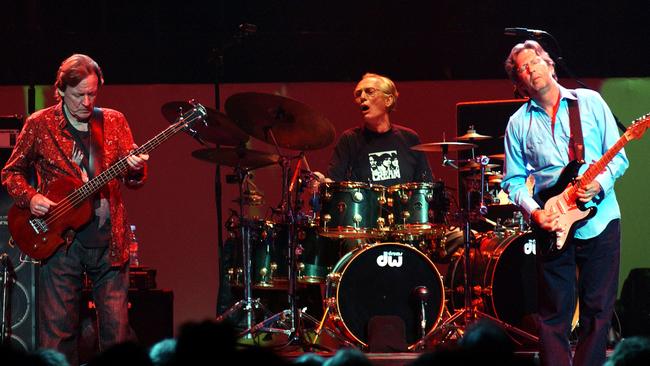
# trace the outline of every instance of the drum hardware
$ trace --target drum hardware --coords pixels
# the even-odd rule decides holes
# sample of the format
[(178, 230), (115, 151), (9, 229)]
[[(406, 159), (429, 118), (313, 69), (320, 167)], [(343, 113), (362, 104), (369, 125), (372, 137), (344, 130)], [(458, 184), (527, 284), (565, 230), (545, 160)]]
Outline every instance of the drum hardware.
[[(232, 316), (238, 312), (243, 311), (245, 316), (246, 328), (239, 336), (252, 340), (252, 334), (264, 327), (253, 328), (255, 317), (254, 311), (262, 308), (265, 312), (269, 312), (260, 301), (259, 299), (253, 299), (251, 287), (252, 282), (251, 273), (252, 262), (251, 253), (251, 241), (250, 234), (251, 224), (249, 219), (244, 216), (243, 200), (239, 200), (239, 224), (242, 246), (243, 269), (237, 269), (236, 274), (229, 270), (228, 275), (239, 277), (240, 271), (243, 276), (243, 299), (237, 302), (228, 309), (222, 314), (216, 318), (216, 321), (221, 321)], [(250, 173), (248, 168), (236, 166), (235, 169), (235, 174), (239, 183), (239, 196), (243, 198), (244, 185)], [(261, 277), (266, 278), (266, 272)], [(266, 283), (263, 279), (262, 284)]]
[[(471, 192), (467, 192), (467, 205), (463, 215), (464, 223), (464, 246), (462, 259), (464, 258), (462, 295), (464, 300), (462, 309), (458, 309), (446, 319), (440, 327), (418, 341), (415, 347), (422, 348), (430, 338), (444, 332), (442, 343), (455, 333), (459, 336), (463, 334), (464, 329), (479, 318), (485, 318), (492, 321), (503, 329), (535, 343), (539, 338), (502, 320), (492, 316), (482, 311), (479, 307), (484, 308), (481, 296), (475, 299), (475, 295), (491, 293), (491, 289), (477, 288), (471, 285), (472, 277), (472, 250), (471, 229), (472, 215), (483, 217), (488, 213), (487, 207), (484, 200), (485, 188), (485, 177), (486, 167), (489, 163), (489, 158), (486, 156), (479, 156), (475, 158), (475, 162), (480, 163), (480, 172), (481, 176), (480, 183), (480, 201), (477, 209), (473, 210), (471, 203)], [(460, 325), (456, 323), (460, 321)]]
[[(278, 162), (282, 169), (282, 198), (277, 210), (282, 216), (282, 224), (286, 225), (287, 231), (288, 291), (289, 309), (284, 310), (241, 332), (240, 336), (260, 331), (282, 332), (289, 337), (288, 345), (298, 345), (306, 347), (317, 348), (322, 346), (313, 344), (306, 339), (302, 321), (306, 319), (317, 324), (318, 320), (313, 318), (297, 307), (296, 294), (298, 267), (297, 257), (302, 249), (298, 244), (295, 213), (291, 198), (290, 159), (280, 154), (280, 147), (303, 150), (317, 149), (328, 145), (333, 141), (335, 133), (333, 125), (326, 119), (295, 100), (279, 96), (256, 93), (241, 93), (230, 96), (225, 104), (227, 113), (235, 120), (240, 127), (250, 135), (275, 146), (279, 158)], [(268, 328), (269, 326), (279, 321), (289, 329)], [(300, 170), (300, 163), (304, 157), (304, 152), (295, 158), (301, 158), (295, 170)]]

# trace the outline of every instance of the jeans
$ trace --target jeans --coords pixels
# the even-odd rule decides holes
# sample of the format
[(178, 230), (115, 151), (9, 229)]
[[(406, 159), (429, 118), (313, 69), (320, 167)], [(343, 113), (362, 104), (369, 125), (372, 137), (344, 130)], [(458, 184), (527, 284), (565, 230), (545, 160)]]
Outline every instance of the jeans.
[[(539, 282), (538, 289), (540, 324), (540, 353), (542, 364), (558, 366), (565, 365), (579, 365), (602, 365), (606, 359), (607, 334), (609, 329), (617, 292), (620, 256), (620, 220), (616, 219), (611, 221), (602, 233), (595, 237), (587, 240), (572, 239), (566, 243), (567, 249), (556, 258), (550, 259), (538, 258), (538, 274)], [(579, 323), (578, 342), (572, 361), (569, 339), (572, 318), (575, 308), (577, 295), (579, 299)]]
[(41, 347), (55, 349), (65, 354), (70, 364), (76, 366), (79, 362), (79, 355), (77, 347), (79, 339), (79, 319), (81, 291), (83, 287), (83, 274), (86, 273), (92, 282), (92, 294), (95, 302), (98, 322), (100, 351), (106, 350), (111, 345), (129, 340), (131, 335), (131, 329), (128, 323), (128, 305), (129, 267), (128, 263), (118, 267), (111, 267), (108, 258), (108, 248), (84, 248), (77, 239), (69, 246), (63, 245), (49, 258), (41, 264), (39, 288), (39, 339)]

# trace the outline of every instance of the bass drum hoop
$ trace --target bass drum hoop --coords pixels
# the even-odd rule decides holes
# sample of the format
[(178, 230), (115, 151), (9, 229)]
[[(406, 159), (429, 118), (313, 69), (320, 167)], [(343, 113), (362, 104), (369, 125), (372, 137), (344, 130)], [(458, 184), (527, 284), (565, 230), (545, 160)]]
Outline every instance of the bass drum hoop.
[[(368, 251), (388, 246), (397, 246), (406, 251), (416, 253), (428, 266), (432, 271), (435, 276), (436, 283), (439, 287), (440, 291), (436, 293), (429, 289), (430, 296), (439, 295), (440, 299), (434, 321), (426, 331), (425, 337), (435, 330), (441, 320), (443, 312), (445, 308), (445, 294), (443, 281), (439, 271), (430, 259), (420, 251), (409, 245), (396, 242), (381, 242), (383, 243), (370, 244), (347, 253), (337, 263), (328, 277), (326, 289), (326, 302), (330, 308), (330, 318), (337, 327), (347, 337), (367, 348), (368, 344), (350, 328), (345, 320), (341, 311), (341, 307), (340, 284), (351, 264), (360, 256)], [(412, 351), (418, 340), (408, 345), (408, 349)], [(330, 293), (334, 289), (335, 297)], [(430, 298), (429, 300), (430, 304), (434, 299)], [(428, 316), (432, 314), (425, 314)]]

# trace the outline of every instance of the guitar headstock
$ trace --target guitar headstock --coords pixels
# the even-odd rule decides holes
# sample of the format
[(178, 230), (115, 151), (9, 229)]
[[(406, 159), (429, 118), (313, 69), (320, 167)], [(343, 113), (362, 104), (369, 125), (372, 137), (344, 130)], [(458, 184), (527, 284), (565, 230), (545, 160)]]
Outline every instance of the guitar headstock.
[(207, 109), (195, 100), (193, 99), (188, 102), (192, 105), (192, 108), (188, 110), (179, 116), (176, 123), (181, 125), (182, 129), (192, 131), (194, 130), (193, 126), (197, 121), (201, 121), (202, 123), (207, 124), (206, 118), (207, 116)]
[(648, 113), (634, 120), (630, 126), (626, 129), (625, 135), (628, 140), (635, 139), (640, 139), (643, 135), (650, 124), (650, 113)]

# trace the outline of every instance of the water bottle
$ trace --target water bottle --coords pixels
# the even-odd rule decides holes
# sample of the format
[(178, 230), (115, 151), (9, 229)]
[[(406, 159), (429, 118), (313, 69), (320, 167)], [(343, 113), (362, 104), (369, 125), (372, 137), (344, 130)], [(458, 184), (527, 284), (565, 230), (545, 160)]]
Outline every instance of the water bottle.
[(130, 267), (138, 267), (140, 266), (138, 254), (138, 243), (136, 235), (136, 226), (134, 225), (130, 225), (130, 240), (129, 245), (130, 263)]

